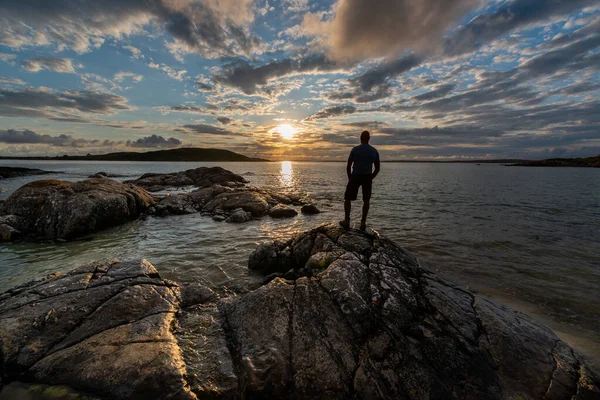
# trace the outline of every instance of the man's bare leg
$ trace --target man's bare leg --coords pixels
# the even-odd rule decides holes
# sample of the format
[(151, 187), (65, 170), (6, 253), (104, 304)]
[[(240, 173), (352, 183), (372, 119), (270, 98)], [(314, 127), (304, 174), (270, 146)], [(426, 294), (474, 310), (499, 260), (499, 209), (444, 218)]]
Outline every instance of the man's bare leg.
[(366, 228), (366, 221), (368, 213), (370, 206), (370, 201), (363, 201), (362, 214), (361, 222), (360, 227), (361, 230), (365, 230)]
[(344, 220), (340, 221), (340, 225), (345, 229), (349, 229), (350, 225), (351, 204), (351, 200), (345, 200), (344, 204), (344, 208), (345, 216)]

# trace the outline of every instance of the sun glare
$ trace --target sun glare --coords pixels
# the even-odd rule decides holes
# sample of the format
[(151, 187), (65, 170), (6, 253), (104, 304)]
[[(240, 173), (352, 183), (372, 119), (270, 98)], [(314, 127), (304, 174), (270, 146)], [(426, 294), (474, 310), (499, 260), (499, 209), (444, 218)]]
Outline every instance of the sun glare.
[(297, 131), (292, 125), (288, 124), (282, 124), (277, 127), (276, 130), (280, 135), (282, 138), (287, 139), (293, 139)]

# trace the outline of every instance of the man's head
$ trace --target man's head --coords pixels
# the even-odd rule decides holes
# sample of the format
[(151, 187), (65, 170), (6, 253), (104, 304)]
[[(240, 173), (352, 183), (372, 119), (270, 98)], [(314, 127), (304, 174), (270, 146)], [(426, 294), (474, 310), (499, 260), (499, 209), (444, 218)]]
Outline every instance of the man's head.
[(368, 144), (368, 143), (370, 139), (370, 135), (369, 131), (366, 131), (366, 130), (361, 133), (360, 140), (362, 144)]

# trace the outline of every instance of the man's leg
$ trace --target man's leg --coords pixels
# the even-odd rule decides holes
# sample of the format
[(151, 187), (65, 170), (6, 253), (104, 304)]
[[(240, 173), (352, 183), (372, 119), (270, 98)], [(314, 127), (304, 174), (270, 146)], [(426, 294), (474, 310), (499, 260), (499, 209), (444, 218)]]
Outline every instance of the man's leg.
[(350, 220), (351, 208), (351, 201), (349, 200), (345, 200), (344, 204), (345, 220)]
[(347, 230), (350, 228), (350, 222), (351, 204), (351, 200), (345, 199), (344, 204), (344, 210), (345, 216), (344, 220), (343, 220), (339, 222), (342, 227)]
[(345, 220), (340, 221), (340, 225), (346, 230), (350, 228), (351, 201), (356, 200), (359, 188), (359, 184), (351, 177), (348, 182), (344, 196), (344, 206)]
[(362, 230), (366, 229), (366, 221), (368, 213), (370, 206), (370, 201), (368, 200), (364, 201), (363, 202), (362, 213), (360, 229)]
[(366, 221), (370, 206), (370, 200), (372, 192), (372, 179), (369, 175), (364, 181), (362, 185), (363, 205), (362, 211), (362, 215), (360, 227), (361, 231), (366, 229)]

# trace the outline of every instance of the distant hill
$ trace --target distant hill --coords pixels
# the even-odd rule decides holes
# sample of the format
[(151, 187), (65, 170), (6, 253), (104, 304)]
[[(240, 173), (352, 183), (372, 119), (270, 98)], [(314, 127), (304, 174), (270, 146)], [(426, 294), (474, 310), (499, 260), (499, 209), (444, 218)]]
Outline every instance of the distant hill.
[(0, 159), (46, 160), (69, 160), (110, 161), (159, 161), (157, 162), (194, 161), (198, 162), (205, 161), (229, 161), (252, 162), (269, 161), (258, 158), (251, 158), (231, 151), (219, 149), (189, 148), (180, 148), (176, 149), (152, 151), (148, 152), (121, 152), (99, 155), (71, 156), (65, 155), (61, 157), (0, 157)]
[(542, 167), (589, 167), (600, 168), (600, 155), (588, 158), (558, 158), (535, 161), (531, 161), (523, 162), (511, 165), (512, 166), (519, 166)]

